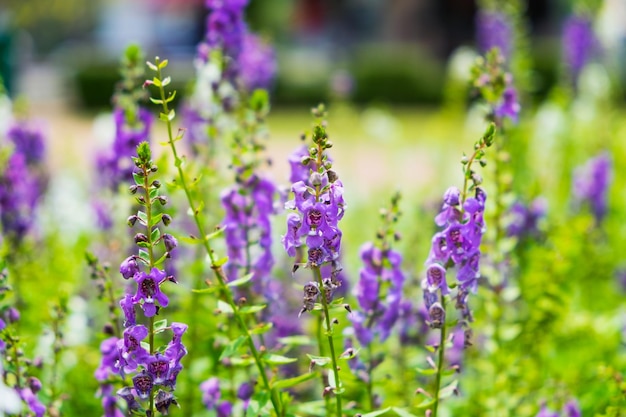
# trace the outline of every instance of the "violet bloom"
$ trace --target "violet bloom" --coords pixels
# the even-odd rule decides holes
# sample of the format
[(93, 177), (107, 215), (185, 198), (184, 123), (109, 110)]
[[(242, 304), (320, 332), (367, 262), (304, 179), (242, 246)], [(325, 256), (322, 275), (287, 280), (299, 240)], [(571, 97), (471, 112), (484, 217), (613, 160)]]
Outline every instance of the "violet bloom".
[(581, 72), (584, 67), (592, 57), (597, 47), (597, 41), (593, 29), (591, 20), (585, 16), (572, 15), (567, 20), (564, 26), (562, 42), (563, 46), (564, 59), (571, 72), (574, 84), (576, 85)]
[(254, 272), (253, 281), (256, 291), (262, 291), (274, 264), (274, 258), (271, 251), (272, 241), (271, 218), (276, 212), (274, 203), (278, 194), (277, 188), (271, 181), (253, 174), (251, 178), (226, 191), (222, 196), (222, 204), (226, 212), (224, 223), (229, 261), (225, 266), (227, 277), (232, 280), (237, 279), (244, 273)]
[(45, 148), (42, 131), (39, 126), (22, 121), (17, 123), (10, 128), (7, 133), (7, 137), (15, 146), (15, 152), (23, 154), (27, 165), (31, 166), (36, 166), (44, 162)]
[(207, 49), (220, 48), (224, 55), (230, 57), (232, 60), (237, 61), (241, 52), (244, 34), (247, 28), (244, 19), (244, 10), (247, 5), (247, 0), (219, 1), (207, 1), (207, 6), (210, 10), (206, 25), (207, 29), (205, 37), (205, 42), (199, 46), (198, 56), (205, 61), (208, 56)]
[[(360, 279), (353, 291), (359, 303), (360, 309), (352, 313), (350, 317), (358, 340), (363, 347), (370, 344), (374, 336), (378, 336), (381, 343), (387, 339), (400, 315), (402, 290), (404, 281), (404, 275), (400, 268), (402, 257), (398, 252), (390, 249), (384, 251), (369, 242), (361, 247), (361, 256), (364, 266), (360, 272)], [(386, 293), (382, 290), (382, 286), (387, 288)]]
[(241, 80), (245, 88), (249, 91), (257, 89), (269, 89), (271, 86), (276, 74), (277, 68), (275, 53), (272, 47), (257, 36), (251, 33), (246, 33), (244, 37), (242, 50), (239, 58), (240, 74)]
[(511, 59), (512, 43), (512, 29), (510, 21), (505, 14), (499, 12), (482, 10), (478, 12), (476, 21), (477, 27), (477, 43), (481, 54), (485, 54), (493, 48), (498, 48), (501, 54), (507, 62)]
[[(475, 196), (467, 198), (464, 202), (459, 201), (460, 192), (454, 188), (448, 190), (444, 197), (444, 203), (440, 213), (436, 218), (436, 224), (444, 229), (434, 234), (430, 253), (426, 263), (427, 267), (426, 276), (422, 283), (425, 302), (430, 315), (432, 327), (439, 327), (442, 323), (442, 310), (438, 301), (440, 296), (444, 296), (449, 293), (447, 272), (450, 267), (450, 263), (455, 266), (458, 285), (457, 308), (467, 313), (463, 315), (469, 316), (469, 310), (467, 306), (467, 296), (470, 291), (476, 293), (479, 275), (480, 245), (486, 229), (484, 218), (486, 195), (482, 189), (477, 187), (475, 191)], [(433, 313), (438, 316), (433, 318)]]
[(103, 340), (100, 346), (100, 349), (102, 356), (101, 362), (99, 367), (95, 372), (95, 377), (99, 382), (105, 381), (112, 375), (118, 375), (120, 370), (116, 367), (120, 358), (120, 352), (117, 347), (119, 339), (116, 337), (110, 337), (110, 338)]
[(551, 411), (544, 403), (541, 408), (539, 412), (535, 417), (559, 417), (559, 415), (557, 412)]
[(142, 301), (141, 306), (147, 318), (155, 315), (157, 310), (156, 311), (155, 301), (158, 301), (160, 307), (167, 307), (169, 300), (167, 296), (161, 291), (160, 286), (166, 279), (166, 273), (154, 267), (149, 274), (142, 272), (136, 274), (134, 278), (137, 283), (137, 291), (132, 300), (134, 304)]
[(34, 223), (34, 211), (39, 198), (39, 192), (37, 180), (27, 167), (25, 156), (20, 153), (13, 153), (7, 162), (3, 172), (0, 173), (0, 222), (2, 225), (3, 234), (12, 238), (17, 242), (21, 242)]
[(17, 391), (20, 397), (27, 405), (32, 413), (37, 417), (43, 417), (46, 411), (46, 407), (41, 403), (37, 397), (30, 388), (18, 388)]
[(500, 119), (509, 118), (513, 123), (517, 123), (521, 109), (518, 99), (517, 92), (514, 86), (510, 85), (505, 89), (501, 101), (494, 109), (494, 114), (496, 118)]
[(201, 383), (200, 388), (203, 394), (202, 399), (205, 406), (208, 410), (214, 410), (217, 414), (218, 417), (230, 417), (232, 410), (232, 404), (227, 401), (220, 401), (221, 396), (221, 392), (219, 380), (217, 377), (213, 377)]
[(132, 172), (135, 167), (131, 160), (128, 156), (133, 154), (140, 143), (145, 141), (149, 141), (150, 131), (153, 120), (151, 113), (147, 110), (140, 107), (135, 120), (122, 108), (117, 107), (113, 113), (115, 125), (115, 134), (114, 141), (110, 150), (106, 153), (98, 155), (96, 163), (99, 173), (98, 177), (104, 181), (105, 185), (116, 191), (120, 184), (124, 183), (132, 179)]
[(573, 191), (575, 205), (588, 204), (595, 219), (597, 224), (601, 223), (607, 212), (609, 186), (612, 179), (612, 161), (611, 156), (608, 152), (604, 152), (588, 160), (584, 166), (578, 168), (574, 170)]
[(539, 223), (546, 216), (547, 208), (547, 201), (541, 197), (535, 199), (527, 206), (520, 201), (515, 202), (510, 209), (510, 214), (512, 218), (511, 222), (507, 228), (507, 236), (522, 238), (527, 237), (535, 237), (540, 234)]

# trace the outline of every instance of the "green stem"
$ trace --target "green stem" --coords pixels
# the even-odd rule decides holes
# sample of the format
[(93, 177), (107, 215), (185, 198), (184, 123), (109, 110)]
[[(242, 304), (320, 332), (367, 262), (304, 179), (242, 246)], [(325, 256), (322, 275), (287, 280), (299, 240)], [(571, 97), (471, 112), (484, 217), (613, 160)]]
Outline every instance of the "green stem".
[[(239, 310), (239, 306), (235, 302), (231, 292), (226, 284), (227, 280), (221, 266), (216, 264), (215, 254), (211, 246), (199, 215), (199, 211), (193, 199), (182, 168), (182, 160), (178, 155), (172, 131), (172, 124), (169, 118), (166, 122), (170, 147), (172, 151), (180, 182), (185, 194), (204, 248), (210, 260), (211, 267), (218, 282), (222, 295), (227, 303), (232, 309), (234, 317), (246, 339), (247, 343), (259, 372), (263, 386), (267, 392), (269, 392), (272, 405), (277, 416), (283, 416), (283, 411), (281, 405), (281, 401), (277, 391), (271, 387), (268, 376), (251, 334)], [(166, 115), (170, 112), (166, 99), (164, 87), (160, 84), (159, 89), (163, 110)], [(158, 58), (155, 63), (158, 67), (157, 72), (157, 79), (162, 80), (161, 67), (160, 69)]]
[(320, 268), (316, 266), (313, 269), (318, 284), (320, 289), (320, 295), (326, 327), (326, 334), (327, 336), (332, 364), (332, 369), (335, 381), (336, 413), (337, 417), (342, 417), (341, 390), (341, 386), (339, 376), (337, 358), (336, 356), (333, 338), (333, 330), (331, 324), (330, 315), (322, 278)]
[[(317, 334), (318, 348), (320, 356), (323, 357), (325, 356), (325, 349), (323, 343), (323, 325), (324, 317), (321, 315), (317, 315)], [(325, 402), (326, 414), (328, 415), (332, 414), (331, 407), (330, 397), (326, 395), (324, 398)], [(322, 385), (323, 390), (327, 385), (327, 379), (324, 373), (320, 373)]]
[[(151, 271), (154, 266), (154, 252), (153, 247), (154, 243), (152, 240), (152, 202), (150, 196), (150, 184), (149, 179), (150, 167), (142, 166), (144, 182), (143, 186), (146, 211), (146, 236), (148, 240), (149, 268)], [(150, 355), (153, 355), (155, 350), (154, 345), (154, 329), (155, 317), (153, 316), (149, 318), (149, 351)], [(150, 392), (150, 402), (149, 409), (151, 417), (155, 415), (154, 406), (154, 393)]]
[[(446, 317), (444, 313), (444, 320), (441, 326), (439, 347), (436, 380), (434, 395), (435, 402), (434, 404), (432, 417), (437, 417), (438, 408), (439, 402), (439, 393), (441, 385), (442, 374), (445, 358), (446, 334)], [(445, 297), (442, 297), (441, 304), (445, 313), (446, 301)]]
[(367, 389), (369, 404), (369, 410), (374, 412), (375, 406), (374, 402), (373, 385), (373, 353), (372, 342), (367, 346), (368, 356), (368, 374)]

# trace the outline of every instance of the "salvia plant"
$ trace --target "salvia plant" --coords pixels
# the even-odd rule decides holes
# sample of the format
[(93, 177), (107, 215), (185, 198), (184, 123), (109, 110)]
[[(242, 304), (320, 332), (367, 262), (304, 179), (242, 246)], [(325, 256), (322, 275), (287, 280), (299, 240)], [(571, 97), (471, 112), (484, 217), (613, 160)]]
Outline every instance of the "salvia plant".
[[(479, 57), (471, 69), (468, 87), (454, 99), (470, 106), (466, 137), (455, 128), (462, 114), (433, 115), (433, 126), (443, 122), (460, 141), (434, 145), (465, 149), (458, 183), (448, 188), (450, 168), (445, 158), (406, 159), (412, 163), (405, 185), (385, 183), (384, 154), (390, 149), (405, 153), (407, 143), (387, 141), (367, 150), (365, 138), (351, 139), (350, 134), (386, 137), (388, 123), (404, 125), (403, 115), (363, 112), (364, 132), (346, 121), (361, 113), (343, 101), (331, 119), (324, 104), (312, 108), (313, 123), (306, 129), (296, 150), (284, 158), (270, 159), (270, 129), (290, 127), (270, 105), (277, 60), (272, 47), (245, 23), (247, 0), (206, 0), (206, 31), (195, 55), (195, 76), (189, 94), (177, 97), (167, 60), (157, 58), (146, 64), (138, 45), (127, 48), (121, 62), (121, 80), (112, 99), (112, 146), (97, 151), (91, 179), (84, 178), (94, 210), (79, 207), (86, 229), (71, 233), (68, 220), (57, 221), (79, 194), (46, 168), (47, 146), (41, 126), (2, 92), (0, 103), (0, 416), (128, 416), (293, 417), (459, 416), (620, 417), (626, 409), (624, 287), (622, 165), (625, 149), (617, 140), (624, 130), (618, 112), (586, 97), (587, 80), (597, 68), (585, 69), (600, 47), (593, 32), (595, 14), (580, 8), (566, 26), (562, 57), (572, 89), (560, 84), (536, 110), (525, 104), (533, 77), (519, 62), (525, 57), (523, 1), (480, 0), (477, 20)], [(271, 177), (273, 167), (289, 173), (283, 184)], [(433, 203), (429, 204), (429, 190), (447, 190)], [(357, 91), (365, 87), (359, 69), (354, 71)], [(538, 167), (536, 155), (542, 155), (555, 166)], [(560, 174), (556, 183), (544, 175), (552, 169)], [(163, 141), (158, 151), (150, 132)], [(358, 178), (353, 167), (366, 166)], [(335, 92), (345, 98), (345, 84)]]

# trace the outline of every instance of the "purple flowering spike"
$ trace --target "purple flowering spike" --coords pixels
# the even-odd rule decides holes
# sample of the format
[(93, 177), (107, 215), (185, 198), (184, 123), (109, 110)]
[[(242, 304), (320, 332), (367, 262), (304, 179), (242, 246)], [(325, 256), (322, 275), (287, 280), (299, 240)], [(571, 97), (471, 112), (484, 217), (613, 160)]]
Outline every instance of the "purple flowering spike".
[(110, 384), (106, 384), (101, 387), (102, 405), (104, 412), (104, 417), (124, 417), (124, 414), (118, 409), (117, 404), (117, 400), (116, 396), (112, 394), (113, 386)]
[(574, 84), (576, 84), (582, 70), (592, 57), (597, 47), (597, 41), (593, 30), (592, 21), (587, 17), (574, 15), (569, 17), (565, 23), (563, 33), (563, 41), (564, 59), (571, 72)]
[(150, 395), (153, 388), (154, 383), (153, 378), (149, 373), (144, 370), (139, 374), (132, 378), (134, 388), (138, 395), (140, 399), (146, 400)]
[(142, 362), (148, 355), (148, 352), (141, 346), (140, 342), (148, 335), (148, 331), (146, 327), (142, 325), (136, 325), (125, 328), (124, 337), (117, 342), (117, 347), (120, 354), (120, 363), (118, 366), (123, 372), (130, 372), (137, 369), (138, 363)]
[(247, 32), (243, 40), (242, 50), (239, 59), (241, 81), (248, 91), (256, 89), (269, 89), (276, 74), (277, 68), (275, 53), (272, 47), (268, 44), (264, 42), (257, 36)]
[(289, 155), (288, 160), (290, 167), (290, 182), (293, 184), (300, 182), (305, 183), (308, 181), (310, 173), (310, 166), (314, 164), (312, 162), (306, 165), (302, 164), (302, 158), (309, 156), (309, 151), (307, 145), (303, 145), (296, 149), (293, 153)]
[(203, 382), (199, 387), (203, 394), (202, 400), (204, 404), (207, 409), (212, 410), (216, 408), (221, 395), (219, 380), (217, 377), (213, 377)]
[(511, 25), (507, 17), (503, 14), (498, 12), (484, 11), (480, 11), (477, 15), (477, 41), (480, 52), (484, 54), (494, 48), (498, 48), (508, 62), (511, 56), (512, 30)]
[(161, 307), (167, 307), (169, 300), (167, 296), (160, 291), (160, 284), (165, 280), (166, 276), (165, 272), (153, 267), (149, 275), (144, 272), (137, 273), (134, 278), (137, 283), (137, 292), (133, 298), (133, 302), (137, 303), (141, 300), (143, 300), (142, 308), (147, 318), (156, 315), (156, 310), (155, 301), (158, 301)]
[(589, 160), (584, 166), (577, 168), (574, 172), (573, 191), (575, 203), (580, 204), (584, 203), (589, 205), (597, 223), (601, 223), (607, 213), (608, 199), (608, 192), (609, 186), (612, 180), (612, 161), (609, 152), (604, 152)]
[(13, 153), (7, 162), (3, 172), (0, 173), (0, 221), (4, 235), (13, 237), (16, 241), (20, 242), (33, 225), (34, 211), (39, 198), (39, 190), (36, 177), (30, 171), (27, 166), (25, 156), (20, 153)]

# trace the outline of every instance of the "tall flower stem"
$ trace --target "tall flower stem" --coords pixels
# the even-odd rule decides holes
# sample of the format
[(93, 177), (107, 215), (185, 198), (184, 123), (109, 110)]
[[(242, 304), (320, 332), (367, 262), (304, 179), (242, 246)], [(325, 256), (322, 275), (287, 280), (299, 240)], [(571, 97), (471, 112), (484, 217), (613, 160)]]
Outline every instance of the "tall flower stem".
[[(153, 222), (152, 215), (152, 200), (150, 196), (150, 187), (149, 172), (148, 168), (143, 166), (142, 171), (144, 182), (143, 186), (146, 211), (146, 234), (148, 246), (147, 246), (149, 258), (149, 270), (153, 268), (155, 263), (153, 246), (154, 244), (152, 237)], [(149, 318), (148, 334), (149, 340), (149, 351), (150, 355), (153, 355), (155, 350), (154, 341), (154, 331), (155, 315)], [(149, 407), (150, 415), (155, 415), (154, 410), (154, 393), (150, 391), (150, 403)]]
[[(317, 328), (316, 330), (317, 334), (318, 348), (320, 356), (325, 356), (325, 350), (323, 342), (323, 337), (324, 317), (318, 314), (317, 319)], [(324, 396), (326, 414), (329, 415), (332, 413), (331, 409), (330, 396)], [(327, 379), (325, 375), (321, 372), (321, 380), (323, 388), (327, 386)]]
[(208, 256), (212, 270), (220, 288), (220, 292), (232, 310), (235, 319), (246, 339), (249, 348), (259, 372), (264, 389), (269, 393), (273, 408), (278, 417), (284, 415), (281, 405), (281, 401), (277, 391), (271, 387), (268, 376), (252, 336), (228, 286), (226, 277), (222, 267), (217, 261), (201, 220), (199, 210), (193, 199), (182, 168), (183, 161), (178, 154), (175, 143), (178, 139), (174, 137), (169, 107), (163, 83), (162, 71), (167, 61), (160, 62), (157, 56), (155, 60), (156, 78), (159, 82), (157, 86), (160, 93), (160, 98), (157, 102), (162, 105), (165, 122), (167, 126), (168, 140), (174, 159), (175, 166), (177, 170), (180, 184), (184, 191), (198, 231), (203, 246)]
[(321, 291), (321, 297), (320, 295), (326, 330), (326, 334), (329, 346), (333, 374), (335, 383), (336, 409), (337, 417), (341, 417), (342, 415), (341, 386), (339, 376), (337, 358), (335, 352), (333, 337), (333, 331), (331, 323), (329, 310), (327, 301), (320, 269), (319, 267), (313, 267), (315, 277)]
[[(438, 350), (438, 354), (437, 369), (435, 386), (434, 397), (434, 401), (433, 412), (432, 417), (437, 417), (439, 401), (439, 391), (440, 391), (442, 375), (445, 358), (446, 336), (446, 324), (445, 317), (441, 325), (440, 338)], [(441, 298), (441, 303), (443, 311), (445, 312), (446, 304), (446, 299), (443, 295)]]

